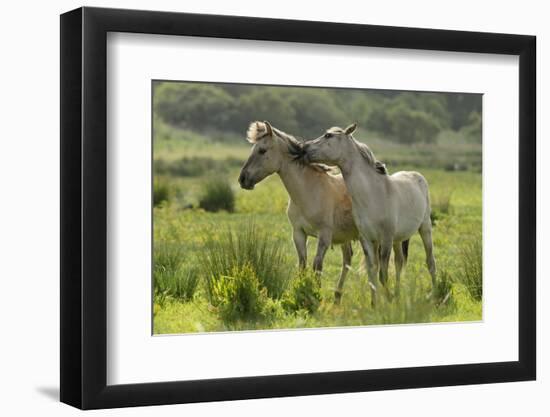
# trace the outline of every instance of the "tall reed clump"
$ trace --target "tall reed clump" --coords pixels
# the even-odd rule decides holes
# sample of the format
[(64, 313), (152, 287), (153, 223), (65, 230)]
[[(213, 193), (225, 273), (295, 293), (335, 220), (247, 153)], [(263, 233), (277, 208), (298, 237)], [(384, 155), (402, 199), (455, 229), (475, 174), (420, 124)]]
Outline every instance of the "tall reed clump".
[(235, 195), (231, 186), (227, 180), (219, 177), (209, 179), (204, 183), (203, 192), (199, 199), (199, 207), (210, 212), (216, 212), (222, 210), (229, 212), (233, 212), (235, 208)]
[(483, 294), (483, 266), (482, 243), (482, 238), (481, 233), (474, 233), (469, 239), (460, 249), (461, 265), (460, 279), (467, 289), (472, 298), (477, 301), (481, 301)]
[(164, 242), (160, 242), (154, 244), (154, 250), (153, 261), (154, 293), (157, 301), (162, 302), (170, 297), (184, 301), (188, 301), (193, 298), (198, 286), (199, 280), (199, 270), (194, 267), (185, 268), (183, 263), (185, 258), (183, 250), (180, 245)]
[(223, 276), (230, 276), (236, 269), (242, 269), (247, 264), (257, 277), (261, 286), (266, 288), (268, 296), (277, 300), (283, 295), (288, 283), (288, 269), (286, 265), (282, 242), (256, 226), (254, 221), (234, 231), (228, 227), (218, 235), (207, 230), (204, 234), (206, 238), (203, 249), (199, 255), (206, 283), (207, 296), (212, 300), (216, 280)]
[(432, 296), (437, 306), (445, 306), (449, 307), (454, 306), (453, 291), (453, 279), (447, 270), (443, 269), (438, 272), (436, 286), (432, 290)]

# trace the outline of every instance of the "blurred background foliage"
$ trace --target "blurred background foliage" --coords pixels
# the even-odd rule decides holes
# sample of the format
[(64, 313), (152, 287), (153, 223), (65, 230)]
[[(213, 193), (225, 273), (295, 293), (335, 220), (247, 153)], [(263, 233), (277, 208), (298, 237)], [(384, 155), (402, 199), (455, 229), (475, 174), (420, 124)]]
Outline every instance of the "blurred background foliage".
[(238, 134), (240, 139), (252, 117), (255, 120), (268, 120), (275, 126), (285, 131), (307, 139), (319, 136), (324, 129), (333, 126), (343, 126), (356, 121), (362, 131), (368, 131), (392, 142), (406, 144), (435, 143), (442, 130), (460, 132), (460, 139), (466, 142), (481, 143), (481, 95), (461, 93), (424, 93), (381, 90), (365, 90), (318, 88), (258, 86), (254, 85), (166, 82), (154, 82), (154, 112), (164, 122), (175, 127), (204, 134), (223, 133), (215, 136), (219, 140), (235, 140)]

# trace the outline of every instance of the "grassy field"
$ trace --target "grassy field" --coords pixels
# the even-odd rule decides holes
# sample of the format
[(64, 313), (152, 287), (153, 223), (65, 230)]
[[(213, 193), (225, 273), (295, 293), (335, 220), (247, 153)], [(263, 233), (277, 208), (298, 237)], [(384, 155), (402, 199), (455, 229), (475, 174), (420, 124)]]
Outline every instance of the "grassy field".
[[(424, 261), (424, 251), (418, 234), (411, 239), (408, 264), (402, 277), (401, 297), (390, 302), (383, 299), (372, 309), (362, 254), (358, 243), (354, 243), (354, 256), (341, 304), (335, 306), (333, 293), (341, 266), (341, 253), (337, 246), (327, 252), (320, 287), (311, 273), (299, 274), (286, 211), (288, 197), (279, 178), (275, 174), (257, 185), (254, 191), (240, 190), (237, 181), (239, 166), (248, 157), (249, 145), (213, 140), (188, 132), (180, 131), (169, 140), (158, 134), (154, 144), (155, 173), (154, 244), (154, 334), (281, 328), (295, 328), (407, 323), (473, 321), (482, 319), (481, 287), (481, 239), (482, 205), (481, 147), (469, 144), (455, 145), (449, 140), (441, 140), (441, 145), (428, 147), (407, 147), (387, 144), (374, 138), (368, 142), (378, 157), (388, 164), (390, 172), (406, 169), (419, 170), (429, 181), (434, 215), (434, 246), (440, 284), (435, 294), (430, 298), (431, 282)], [(225, 210), (214, 212), (200, 208), (213, 180), (229, 185), (231, 197)], [(308, 242), (308, 263), (312, 262), (317, 242), (311, 237)], [(394, 274), (393, 264), (390, 269), (390, 288), (393, 292)]]

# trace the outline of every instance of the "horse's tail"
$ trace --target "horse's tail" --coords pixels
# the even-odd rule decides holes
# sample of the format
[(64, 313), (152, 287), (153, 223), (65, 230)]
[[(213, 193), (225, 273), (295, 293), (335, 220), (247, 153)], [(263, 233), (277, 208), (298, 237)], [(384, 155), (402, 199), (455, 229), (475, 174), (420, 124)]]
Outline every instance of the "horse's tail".
[(402, 250), (404, 258), (404, 264), (406, 264), (407, 263), (409, 246), (409, 239), (408, 239), (402, 242)]

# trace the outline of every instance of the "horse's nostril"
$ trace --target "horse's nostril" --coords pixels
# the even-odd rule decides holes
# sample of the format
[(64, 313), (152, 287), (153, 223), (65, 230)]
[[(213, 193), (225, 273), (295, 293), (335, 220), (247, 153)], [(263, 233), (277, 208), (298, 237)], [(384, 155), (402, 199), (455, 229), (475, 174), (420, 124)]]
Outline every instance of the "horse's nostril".
[(242, 172), (239, 176), (238, 181), (241, 185), (244, 182), (245, 178), (244, 172), (243, 174)]

